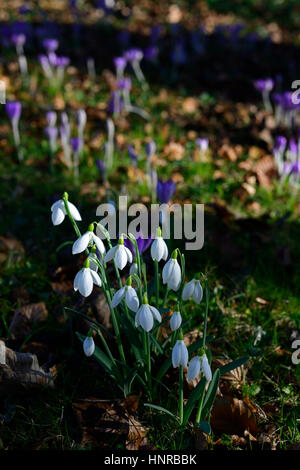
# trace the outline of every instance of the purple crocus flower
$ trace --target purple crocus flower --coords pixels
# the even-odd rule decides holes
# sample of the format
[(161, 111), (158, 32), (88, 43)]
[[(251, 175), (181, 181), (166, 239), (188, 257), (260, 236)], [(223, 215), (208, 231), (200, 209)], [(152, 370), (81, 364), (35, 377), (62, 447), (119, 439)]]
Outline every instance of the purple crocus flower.
[(79, 152), (82, 147), (83, 143), (81, 138), (77, 137), (72, 137), (70, 140), (71, 145), (72, 149), (75, 154)]
[(298, 151), (298, 145), (295, 139), (290, 139), (289, 144), (289, 150), (292, 154), (297, 155)]
[(106, 173), (106, 168), (105, 164), (103, 160), (99, 158), (99, 159), (96, 160), (96, 166), (98, 170), (103, 177), (105, 177)]
[(126, 59), (123, 57), (115, 57), (113, 61), (118, 75), (122, 75), (126, 66)]
[(117, 91), (113, 91), (110, 96), (110, 100), (109, 100), (107, 109), (110, 114), (119, 114), (124, 108), (124, 101), (120, 96), (119, 92)]
[(22, 106), (21, 108), (21, 103), (17, 101), (13, 101), (15, 102), (7, 102), (5, 106), (6, 111), (11, 121), (16, 122), (19, 120), (21, 114)]
[(137, 166), (138, 156), (135, 152), (133, 147), (134, 146), (130, 145), (128, 147), (128, 152), (131, 159), (132, 164), (135, 168)]
[(25, 34), (13, 34), (11, 38), (13, 43), (16, 47), (18, 49), (23, 47), (26, 41), (26, 37)]
[(120, 80), (117, 80), (117, 87), (121, 90), (125, 90), (129, 91), (131, 88), (132, 83), (130, 78), (128, 77), (126, 77)]
[(203, 152), (207, 152), (206, 151), (208, 148), (209, 142), (207, 138), (197, 138), (196, 140), (196, 144), (199, 149)]
[(139, 62), (141, 61), (143, 57), (143, 53), (141, 49), (134, 48), (127, 50), (124, 54), (124, 56), (127, 61), (131, 63), (135, 62)]
[(259, 79), (254, 81), (254, 85), (256, 89), (262, 93), (266, 91), (266, 92), (270, 92), (273, 89), (274, 85), (274, 80), (270, 78), (265, 78), (267, 79)]
[(44, 48), (47, 50), (48, 53), (56, 51), (59, 45), (58, 39), (48, 38), (43, 41)]
[(156, 145), (154, 141), (150, 141), (146, 143), (146, 153), (148, 158), (150, 158), (155, 154), (156, 150)]
[(300, 174), (300, 162), (285, 162), (283, 166), (283, 173), (286, 174), (296, 174), (296, 175)]
[(276, 136), (273, 150), (275, 151), (280, 150), (278, 151), (283, 151), (285, 149), (287, 142), (287, 141), (286, 137), (282, 136)]
[(158, 47), (154, 46), (150, 45), (152, 46), (148, 46), (144, 51), (144, 57), (146, 60), (153, 61), (157, 58), (159, 50), (158, 51)]
[[(138, 232), (135, 236), (137, 243), (138, 249), (140, 254), (142, 254), (148, 249), (152, 242), (153, 241), (151, 237), (147, 238), (143, 237), (145, 236), (140, 232)], [(136, 256), (136, 251), (134, 245), (128, 238), (124, 238), (124, 244), (132, 253), (134, 259)]]
[(48, 111), (46, 114), (46, 118), (48, 125), (52, 127), (55, 126), (57, 118), (57, 115), (55, 111)]
[(170, 179), (165, 182), (159, 179), (157, 183), (156, 191), (157, 195), (158, 198), (161, 203), (167, 203), (170, 201), (174, 194), (176, 190), (176, 183), (172, 180)]
[(64, 68), (68, 66), (70, 62), (70, 59), (68, 57), (62, 56), (56, 56), (54, 61), (54, 65), (58, 67)]

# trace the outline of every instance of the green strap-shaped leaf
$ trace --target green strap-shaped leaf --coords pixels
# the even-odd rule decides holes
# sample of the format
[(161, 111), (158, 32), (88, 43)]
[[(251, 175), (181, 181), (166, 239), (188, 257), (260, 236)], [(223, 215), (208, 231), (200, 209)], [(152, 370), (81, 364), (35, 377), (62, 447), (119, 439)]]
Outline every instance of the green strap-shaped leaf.
[(213, 405), (217, 392), (219, 384), (220, 378), (220, 369), (216, 369), (214, 373), (206, 394), (204, 401), (201, 415), (200, 420), (200, 422), (202, 418), (204, 420), (209, 413)]
[(237, 369), (235, 368), (239, 367), (247, 362), (250, 358), (248, 357), (243, 357), (229, 363), (225, 365), (220, 368), (220, 374), (221, 376), (224, 375), (232, 370)]
[(203, 376), (197, 385), (193, 390), (191, 393), (189, 398), (184, 408), (184, 415), (183, 424), (186, 425), (188, 421), (195, 404), (199, 402), (202, 396), (205, 391), (206, 380)]
[(155, 409), (156, 410), (160, 411), (170, 416), (179, 423), (179, 420), (173, 413), (166, 409), (160, 406), (147, 403), (144, 403), (144, 406)]

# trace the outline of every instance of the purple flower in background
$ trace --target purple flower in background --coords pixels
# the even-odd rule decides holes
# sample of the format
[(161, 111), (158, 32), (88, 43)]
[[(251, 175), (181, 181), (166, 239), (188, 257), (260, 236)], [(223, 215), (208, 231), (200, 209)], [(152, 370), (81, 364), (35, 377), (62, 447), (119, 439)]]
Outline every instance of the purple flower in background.
[(106, 172), (106, 168), (105, 164), (103, 160), (99, 158), (99, 159), (96, 160), (96, 166), (101, 175), (105, 178)]
[(11, 121), (16, 122), (19, 120), (21, 114), (22, 106), (21, 108), (21, 103), (17, 101), (13, 101), (15, 102), (7, 102), (5, 106), (6, 111)]
[(133, 148), (133, 146), (129, 145), (128, 148), (128, 152), (131, 159), (132, 164), (135, 168), (137, 166), (138, 156), (135, 152)]
[(48, 125), (48, 126), (52, 127), (55, 126), (57, 118), (57, 115), (55, 111), (48, 111), (46, 114), (46, 118)]
[(71, 146), (74, 153), (78, 153), (81, 150), (82, 146), (83, 143), (81, 138), (77, 137), (72, 137), (70, 140)]
[(24, 45), (26, 41), (26, 37), (25, 34), (13, 34), (11, 38), (14, 45), (18, 48), (22, 48)]
[(45, 129), (45, 133), (50, 142), (56, 142), (57, 136), (57, 132), (58, 134), (57, 128), (53, 126), (47, 126)]
[(153, 61), (157, 58), (159, 50), (158, 47), (154, 46), (148, 46), (144, 51), (144, 58), (147, 60)]
[(44, 48), (46, 49), (48, 53), (56, 51), (59, 45), (58, 39), (48, 38), (44, 40), (43, 43)]
[(207, 138), (197, 138), (196, 140), (196, 144), (199, 149), (203, 152), (205, 152), (208, 148), (209, 142)]
[(292, 154), (296, 156), (298, 153), (298, 145), (295, 139), (290, 139), (289, 144), (289, 150)]
[(117, 80), (117, 87), (122, 90), (127, 90), (128, 92), (131, 88), (132, 83), (130, 78), (128, 77), (126, 77), (120, 80)]
[(108, 103), (108, 112), (111, 114), (118, 114), (123, 110), (124, 106), (124, 102), (120, 95), (118, 91), (113, 91), (110, 96), (110, 99)]
[(155, 154), (156, 150), (156, 145), (154, 141), (150, 141), (146, 143), (146, 153), (148, 158), (150, 158)]
[(70, 62), (70, 59), (68, 57), (62, 56), (56, 56), (55, 60), (54, 61), (54, 65), (58, 67), (64, 68), (68, 66)]
[[(151, 237), (149, 238), (145, 238), (143, 234), (139, 231), (135, 236), (137, 243), (138, 249), (140, 254), (143, 254), (150, 246), (152, 242), (153, 241)], [(134, 259), (136, 256), (136, 251), (134, 245), (128, 238), (124, 238), (124, 244), (132, 253)]]
[(160, 202), (163, 203), (167, 203), (170, 201), (174, 194), (176, 190), (176, 184), (174, 181), (170, 179), (165, 182), (159, 179), (157, 183), (156, 192), (157, 192), (157, 196)]
[(135, 62), (139, 62), (141, 61), (143, 57), (143, 53), (141, 49), (134, 48), (127, 50), (124, 54), (124, 56), (127, 61), (131, 63)]
[(300, 162), (285, 162), (283, 166), (283, 173), (288, 174), (296, 174), (296, 175), (300, 174)]
[(287, 142), (287, 141), (286, 137), (282, 136), (276, 136), (274, 145), (273, 150), (275, 151), (280, 150), (278, 151), (283, 151), (285, 149)]
[(183, 40), (177, 40), (173, 49), (171, 53), (171, 59), (174, 64), (179, 65), (184, 65), (187, 61), (187, 55), (185, 45)]
[(117, 75), (123, 75), (123, 73), (127, 63), (125, 58), (123, 57), (117, 57), (113, 60), (117, 73)]
[(269, 92), (273, 89), (274, 85), (274, 80), (270, 78), (265, 78), (267, 79), (259, 79), (254, 81), (254, 85), (256, 89), (262, 93), (266, 91)]

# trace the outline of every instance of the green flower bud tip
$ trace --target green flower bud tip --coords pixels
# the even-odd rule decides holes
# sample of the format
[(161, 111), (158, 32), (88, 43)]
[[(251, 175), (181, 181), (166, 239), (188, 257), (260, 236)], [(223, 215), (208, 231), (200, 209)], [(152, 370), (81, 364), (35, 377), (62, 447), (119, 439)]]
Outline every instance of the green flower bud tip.
[(93, 335), (93, 330), (94, 329), (90, 328), (88, 334), (87, 335), (88, 337), (92, 337)]
[(122, 234), (121, 237), (119, 239), (118, 244), (120, 245), (124, 245), (124, 239)]
[(131, 286), (132, 284), (132, 278), (133, 277), (129, 276), (126, 282), (127, 287), (128, 286)]
[(84, 268), (89, 268), (89, 259), (87, 258), (84, 263)]
[(176, 249), (175, 249), (172, 254), (172, 259), (177, 259), (178, 254), (178, 250)]
[(184, 339), (182, 329), (180, 329), (179, 334), (179, 340), (183, 340)]
[(63, 194), (63, 199), (68, 200), (68, 194), (69, 193), (65, 192)]
[(199, 352), (201, 357), (202, 356), (205, 354), (205, 349), (203, 348), (201, 348)]
[(91, 253), (95, 254), (97, 249), (95, 245), (91, 248)]
[(158, 227), (157, 230), (157, 237), (162, 237), (162, 232), (161, 227)]
[(88, 228), (88, 231), (93, 232), (94, 230), (94, 223), (91, 223)]
[(143, 304), (148, 304), (148, 299), (147, 294), (144, 294), (143, 300)]

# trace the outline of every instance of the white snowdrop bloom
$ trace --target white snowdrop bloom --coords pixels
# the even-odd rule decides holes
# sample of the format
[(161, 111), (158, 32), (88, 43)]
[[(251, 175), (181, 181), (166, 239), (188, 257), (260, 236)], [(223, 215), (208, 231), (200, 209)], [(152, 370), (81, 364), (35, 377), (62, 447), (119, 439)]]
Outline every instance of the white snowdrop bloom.
[(93, 289), (93, 284), (97, 285), (97, 286), (101, 287), (102, 283), (100, 278), (97, 272), (89, 268), (89, 262), (88, 258), (85, 262), (84, 266), (76, 275), (74, 281), (74, 289), (75, 291), (79, 290), (80, 294), (84, 296), (84, 297), (88, 297), (91, 293)]
[(128, 308), (134, 312), (138, 312), (137, 311), (139, 307), (139, 300), (136, 292), (134, 288), (130, 285), (126, 285), (117, 291), (114, 295), (111, 304), (112, 308), (114, 308), (118, 306), (121, 301), (125, 298), (126, 306), (127, 304)]
[(131, 266), (130, 269), (129, 274), (132, 275), (138, 274), (138, 264), (134, 262)]
[(177, 340), (175, 345), (172, 351), (172, 363), (174, 368), (176, 368), (180, 366), (187, 367), (188, 359), (188, 351), (186, 345), (184, 344), (184, 340)]
[(182, 318), (180, 312), (174, 312), (171, 317), (170, 322), (170, 327), (172, 331), (175, 331), (179, 329), (181, 325), (182, 321)]
[(91, 224), (88, 231), (76, 240), (72, 248), (72, 254), (77, 254), (83, 252), (87, 247), (92, 245), (95, 244), (97, 248), (102, 255), (105, 253), (105, 249), (104, 245), (102, 241), (98, 236), (93, 233), (94, 228), (93, 224)]
[(95, 350), (95, 344), (93, 338), (94, 337), (88, 336), (84, 339), (83, 346), (84, 353), (87, 357), (92, 356)]
[(182, 293), (182, 299), (184, 300), (188, 300), (189, 298), (193, 298), (196, 303), (200, 304), (201, 301), (203, 296), (203, 290), (199, 280), (194, 279), (190, 281), (184, 286)]
[(177, 256), (177, 252), (175, 251), (172, 256), (169, 260), (165, 265), (162, 272), (163, 282), (165, 284), (167, 284), (168, 288), (173, 290), (176, 291), (179, 289), (181, 282), (181, 269), (179, 265), (175, 256)]
[[(65, 208), (64, 201), (61, 199), (57, 201), (51, 206), (52, 218), (52, 222), (54, 226), (59, 225), (63, 222), (67, 213)], [(68, 206), (70, 213), (74, 219), (76, 221), (80, 221), (82, 220), (79, 212), (75, 206), (69, 201), (67, 201)]]
[(160, 323), (162, 319), (160, 314), (158, 310), (154, 307), (148, 304), (148, 300), (146, 296), (144, 298), (144, 302), (138, 310), (135, 317), (135, 325), (136, 327), (140, 326), (147, 332), (148, 332), (153, 328), (154, 322), (154, 318)]
[(105, 262), (111, 261), (113, 258), (116, 263), (117, 267), (121, 270), (125, 267), (127, 263), (132, 263), (132, 254), (130, 250), (126, 247), (124, 245), (124, 241), (122, 237), (119, 240), (118, 244), (110, 249), (107, 253), (105, 257)]
[(201, 373), (203, 373), (207, 381), (211, 381), (212, 377), (212, 374), (208, 359), (205, 353), (204, 354), (200, 356), (196, 356), (191, 360), (188, 368), (187, 375), (188, 381), (192, 381), (193, 380)]
[(95, 247), (93, 247), (91, 252), (88, 257), (89, 262), (89, 266), (92, 270), (97, 272), (99, 267), (98, 264), (100, 262), (101, 262), (98, 257), (95, 251), (92, 250), (95, 250)]
[(158, 262), (162, 259), (166, 260), (168, 256), (168, 248), (166, 244), (161, 235), (161, 231), (160, 226), (157, 230), (157, 235), (151, 246), (151, 256), (154, 261), (158, 261)]

